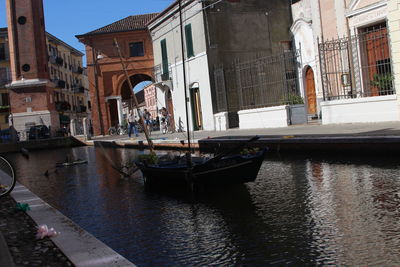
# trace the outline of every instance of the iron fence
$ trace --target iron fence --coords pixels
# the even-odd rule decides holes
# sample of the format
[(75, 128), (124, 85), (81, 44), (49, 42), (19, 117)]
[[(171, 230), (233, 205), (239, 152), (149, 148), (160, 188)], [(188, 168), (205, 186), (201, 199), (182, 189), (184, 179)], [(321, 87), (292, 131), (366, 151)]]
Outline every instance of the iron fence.
[(240, 110), (274, 106), (286, 104), (296, 104), (302, 101), (299, 90), (297, 75), (297, 68), (300, 57), (300, 51), (286, 51), (277, 55), (258, 57), (254, 59), (246, 61), (235, 60), (233, 64), (227, 67), (221, 66), (215, 66), (214, 73), (216, 104), (216, 108), (217, 112), (225, 111), (232, 112), (236, 112)]
[(76, 132), (76, 135), (84, 135), (84, 126), (83, 124), (84, 122), (82, 118), (78, 118), (77, 120), (76, 118), (76, 125), (75, 123), (76, 130), (75, 128)]
[[(172, 65), (163, 63), (164, 64), (160, 64), (153, 67), (154, 79), (156, 83), (159, 82), (165, 81), (171, 79), (172, 71)], [(169, 71), (166, 71), (167, 70)]]
[(393, 85), (393, 77), (392, 73), (387, 28), (381, 24), (380, 25), (362, 29), (359, 34), (348, 37), (322, 42), (318, 44), (323, 88), (324, 100), (331, 100), (386, 95), (390, 95), (395, 93)]

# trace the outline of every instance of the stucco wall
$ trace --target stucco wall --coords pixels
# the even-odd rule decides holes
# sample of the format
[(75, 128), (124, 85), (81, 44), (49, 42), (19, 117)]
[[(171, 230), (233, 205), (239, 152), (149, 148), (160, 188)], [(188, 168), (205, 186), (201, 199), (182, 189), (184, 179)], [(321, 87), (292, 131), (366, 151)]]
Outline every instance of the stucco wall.
[(287, 105), (282, 105), (284, 106), (280, 106), (265, 108), (254, 109), (248, 110), (242, 110), (238, 112), (240, 125), (239, 126), (240, 129), (245, 129), (268, 128), (273, 128), (284, 127), (288, 126), (287, 109)]
[[(167, 44), (168, 62), (171, 66), (172, 70), (171, 76), (172, 84), (171, 92), (174, 109), (174, 119), (177, 130), (180, 124), (186, 130), (186, 122), (185, 95), (183, 80), (182, 59), (181, 38), (179, 14), (176, 7), (149, 25), (153, 42), (155, 66), (162, 63), (161, 46), (161, 40), (165, 39)], [(186, 69), (186, 82), (187, 96), (190, 96), (189, 89), (192, 84), (198, 83), (200, 92), (201, 110), (204, 130), (215, 130), (209, 77), (208, 60), (206, 50), (206, 44), (203, 15), (202, 11), (202, 4), (194, 0), (184, 9), (182, 17), (185, 25), (191, 24), (192, 32), (193, 45), (195, 56), (188, 59), (185, 49)], [(193, 127), (191, 106), (189, 102), (188, 106), (190, 127)], [(170, 18), (167, 17), (172, 14)]]
[(371, 97), (352, 99), (329, 101), (321, 102), (322, 118), (322, 124), (354, 123), (365, 123), (374, 122), (393, 121), (397, 121), (400, 119), (399, 108), (396, 95), (389, 95), (387, 96)]
[[(175, 64), (182, 61), (181, 38), (179, 13), (176, 7), (169, 12), (149, 25), (149, 29), (152, 36), (154, 55), (154, 62), (155, 66), (162, 63), (161, 48), (161, 40), (166, 39), (167, 46), (168, 62), (171, 64)], [(205, 35), (204, 28), (203, 17), (202, 12), (199, 12), (203, 6), (195, 0), (182, 10), (182, 14), (183, 26), (191, 24), (192, 30), (193, 45), (194, 53), (198, 54), (206, 51)], [(170, 18), (166, 18), (172, 14), (173, 14)]]
[[(191, 84), (198, 83), (200, 91), (201, 107), (202, 111), (203, 129), (206, 130), (215, 130), (211, 96), (208, 72), (208, 63), (206, 54), (204, 53), (198, 55), (187, 62), (186, 66), (187, 84), (187, 94), (189, 98), (189, 88)], [(172, 94), (174, 109), (175, 124), (178, 125), (179, 119), (183, 122), (183, 128), (186, 129), (186, 117), (183, 79), (182, 62), (180, 62), (172, 66), (172, 75), (173, 87)], [(189, 122), (191, 126), (193, 126), (192, 117), (192, 111), (189, 103), (188, 107), (189, 111)]]
[[(298, 67), (299, 86), (301, 94), (306, 102), (307, 98), (305, 79), (305, 72), (308, 65), (313, 69), (316, 94), (318, 101), (323, 98), (322, 92), (322, 88), (320, 85), (320, 77), (318, 55), (318, 38), (320, 38), (318, 29), (319, 27), (318, 20), (316, 21), (312, 18), (318, 17), (318, 9), (311, 0), (303, 0), (292, 5), (292, 10), (294, 23), (291, 28), (291, 31), (293, 35), (296, 48), (301, 51), (301, 63)], [(317, 114), (319, 109), (317, 104)]]

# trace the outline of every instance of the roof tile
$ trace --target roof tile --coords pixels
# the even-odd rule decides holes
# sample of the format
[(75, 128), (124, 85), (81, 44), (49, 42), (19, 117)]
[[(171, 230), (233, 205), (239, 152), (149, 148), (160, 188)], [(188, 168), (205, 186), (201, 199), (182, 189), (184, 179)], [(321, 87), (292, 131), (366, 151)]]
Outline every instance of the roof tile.
[(98, 34), (109, 33), (127, 31), (139, 30), (143, 30), (147, 28), (147, 23), (159, 14), (157, 13), (153, 13), (149, 14), (146, 14), (131, 16), (125, 18), (105, 26), (87, 33), (82, 35), (89, 35)]

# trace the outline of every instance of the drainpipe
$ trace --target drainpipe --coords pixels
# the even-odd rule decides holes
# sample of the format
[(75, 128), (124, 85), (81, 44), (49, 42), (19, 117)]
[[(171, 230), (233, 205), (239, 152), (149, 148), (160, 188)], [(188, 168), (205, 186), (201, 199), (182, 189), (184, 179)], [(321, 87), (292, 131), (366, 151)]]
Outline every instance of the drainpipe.
[[(356, 86), (355, 77), (355, 71), (353, 59), (353, 47), (350, 28), (349, 25), (349, 21), (346, 15), (346, 14), (345, 15), (347, 36), (348, 40), (348, 54), (350, 71), (351, 85), (351, 96), (353, 99), (354, 90), (357, 89), (353, 87)], [(346, 2), (347, 1), (343, 0), (343, 4), (345, 8), (345, 13), (346, 13)]]

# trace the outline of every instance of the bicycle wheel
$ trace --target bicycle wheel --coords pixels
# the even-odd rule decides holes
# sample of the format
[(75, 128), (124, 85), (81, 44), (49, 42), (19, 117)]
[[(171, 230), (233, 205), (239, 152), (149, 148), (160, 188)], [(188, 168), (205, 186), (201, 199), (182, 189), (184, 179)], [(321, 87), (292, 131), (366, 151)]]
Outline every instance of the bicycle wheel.
[(10, 193), (13, 189), (16, 183), (16, 181), (15, 172), (13, 167), (8, 160), (0, 156), (0, 197), (4, 196)]
[(109, 135), (115, 135), (116, 133), (116, 129), (114, 127), (110, 127), (112, 128), (109, 128), (108, 133), (109, 131)]

